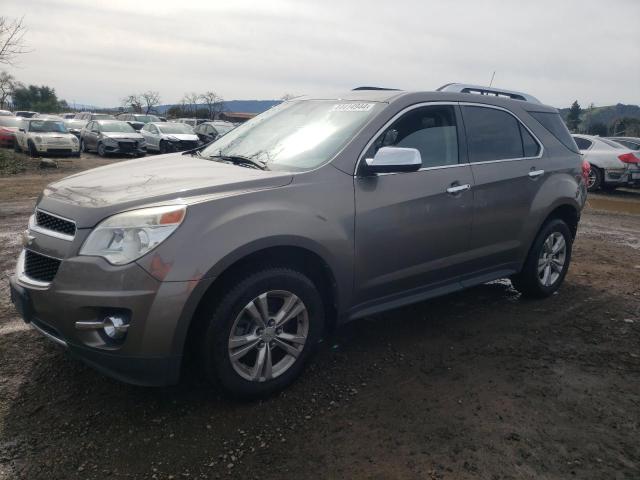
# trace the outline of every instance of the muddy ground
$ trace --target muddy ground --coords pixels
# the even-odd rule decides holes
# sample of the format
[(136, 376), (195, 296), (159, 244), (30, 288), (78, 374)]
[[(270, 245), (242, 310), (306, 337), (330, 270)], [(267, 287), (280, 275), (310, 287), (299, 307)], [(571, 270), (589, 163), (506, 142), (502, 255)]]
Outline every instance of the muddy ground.
[(355, 322), (342, 328), (322, 345), (311, 368), (291, 389), (266, 401), (245, 404), (227, 401), (193, 377), (172, 388), (139, 388), (118, 383), (81, 364), (23, 324), (9, 302), (7, 279), (19, 250), (18, 233), (23, 230), (37, 194), (48, 181), (103, 161), (91, 156), (69, 163), (64, 172), (30, 169), (0, 180), (0, 479), (374, 478), (468, 479), (639, 479), (640, 467), (640, 190), (591, 196), (574, 249), (573, 263), (561, 292), (545, 301), (522, 300), (506, 280)]

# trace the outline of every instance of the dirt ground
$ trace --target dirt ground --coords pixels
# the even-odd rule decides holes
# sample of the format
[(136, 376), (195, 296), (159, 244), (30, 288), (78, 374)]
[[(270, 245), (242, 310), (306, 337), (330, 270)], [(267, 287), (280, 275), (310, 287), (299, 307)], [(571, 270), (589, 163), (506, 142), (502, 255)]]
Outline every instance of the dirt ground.
[(37, 194), (47, 182), (103, 161), (91, 155), (57, 170), (29, 169), (0, 179), (0, 479), (132, 479), (269, 478), (564, 479), (640, 479), (640, 190), (591, 196), (580, 227), (571, 268), (560, 292), (544, 302), (521, 299), (506, 280), (362, 320), (343, 327), (322, 345), (314, 361), (301, 380), (279, 396), (256, 403), (235, 403), (224, 399), (193, 377), (172, 388), (139, 388), (115, 382), (71, 358), (22, 322), (10, 304), (7, 279), (19, 251), (18, 233), (24, 229)]

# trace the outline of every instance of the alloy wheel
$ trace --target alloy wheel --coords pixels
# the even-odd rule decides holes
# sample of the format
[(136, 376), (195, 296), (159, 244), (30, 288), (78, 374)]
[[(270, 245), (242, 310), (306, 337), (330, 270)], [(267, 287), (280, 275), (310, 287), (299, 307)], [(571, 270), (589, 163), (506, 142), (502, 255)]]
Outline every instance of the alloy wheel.
[(228, 342), (228, 355), (234, 369), (243, 379), (254, 382), (263, 382), (271, 380), (281, 375), (294, 365), (305, 346), (309, 332), (309, 313), (301, 299), (291, 292), (282, 290), (273, 290), (262, 293), (249, 302), (237, 316), (232, 326)]
[(538, 258), (538, 277), (541, 284), (546, 287), (550, 287), (556, 283), (562, 274), (565, 264), (567, 252), (567, 246), (566, 241), (563, 235), (557, 231), (551, 233), (544, 242)]
[(594, 169), (593, 167), (592, 167), (589, 172), (587, 180), (587, 188), (590, 189), (594, 186), (597, 180), (597, 174)]

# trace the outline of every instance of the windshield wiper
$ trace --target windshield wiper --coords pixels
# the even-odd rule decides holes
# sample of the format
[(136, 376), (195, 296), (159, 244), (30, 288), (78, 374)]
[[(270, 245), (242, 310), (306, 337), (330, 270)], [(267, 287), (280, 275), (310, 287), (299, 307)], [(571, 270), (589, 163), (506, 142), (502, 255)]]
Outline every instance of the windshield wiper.
[(224, 161), (230, 162), (237, 165), (241, 165), (248, 166), (252, 168), (256, 168), (262, 170), (268, 170), (266, 163), (247, 157), (239, 155), (213, 155), (206, 158), (215, 159), (220, 159)]

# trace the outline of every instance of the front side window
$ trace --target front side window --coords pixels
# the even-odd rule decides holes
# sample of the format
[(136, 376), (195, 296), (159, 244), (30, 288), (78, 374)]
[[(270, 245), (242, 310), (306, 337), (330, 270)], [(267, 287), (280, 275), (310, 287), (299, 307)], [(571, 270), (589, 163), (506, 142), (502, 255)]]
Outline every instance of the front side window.
[(463, 106), (462, 108), (467, 140), (470, 162), (474, 163), (488, 161), (523, 158), (525, 155), (520, 123), (514, 116), (504, 111), (493, 108), (470, 106)]
[(386, 104), (377, 102), (338, 100), (297, 100), (283, 103), (251, 119), (218, 139), (201, 152), (203, 156), (244, 157), (263, 163), (269, 170), (302, 171), (316, 168), (332, 159), (374, 115), (382, 110)]
[(380, 147), (392, 147), (415, 148), (420, 152), (422, 161), (422, 168), (425, 168), (457, 164), (459, 160), (458, 155), (458, 146), (457, 129), (454, 106), (427, 106), (414, 109), (404, 114), (382, 133), (376, 139), (366, 154), (366, 158), (372, 158)]
[(580, 137), (573, 137), (575, 141), (575, 142), (580, 150), (587, 150), (591, 147), (593, 142), (584, 138)]

